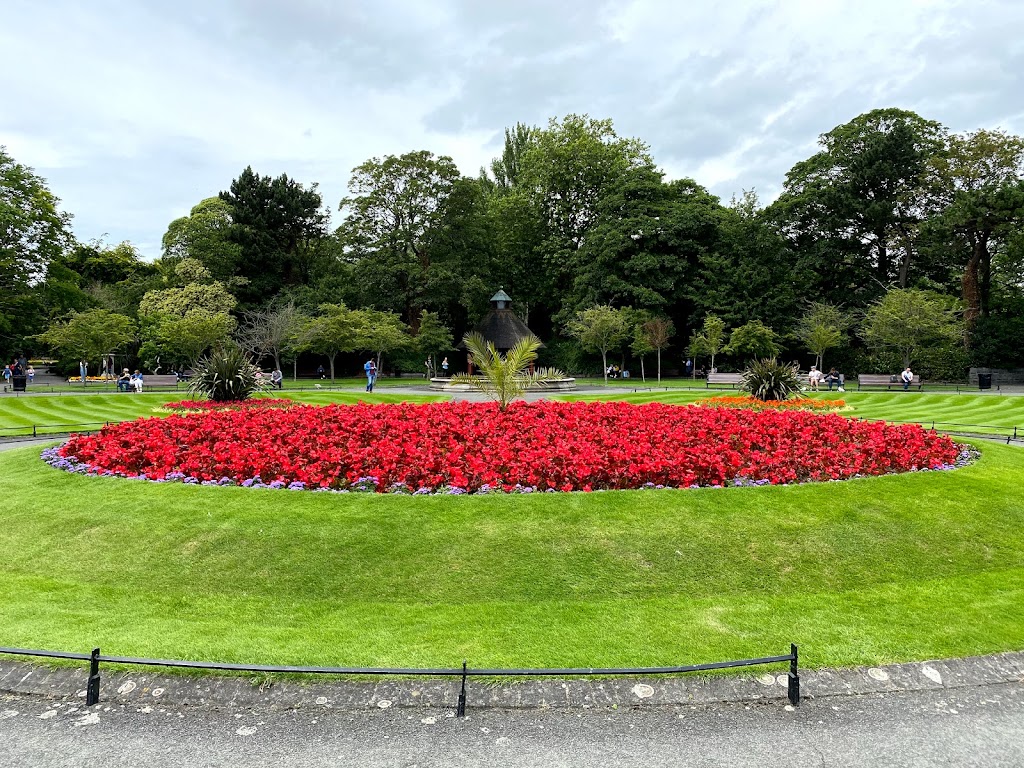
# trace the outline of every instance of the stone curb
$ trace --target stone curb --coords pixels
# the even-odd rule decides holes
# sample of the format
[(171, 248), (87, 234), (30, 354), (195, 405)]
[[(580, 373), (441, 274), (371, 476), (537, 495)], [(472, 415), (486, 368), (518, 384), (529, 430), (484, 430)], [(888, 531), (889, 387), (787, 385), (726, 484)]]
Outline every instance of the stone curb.
[[(337, 681), (308, 683), (254, 676), (230, 677), (215, 675), (159, 675), (137, 670), (102, 673), (100, 703), (144, 706), (153, 705), (204, 708), (246, 708), (259, 706), (280, 709), (327, 709), (356, 710), (412, 707), (442, 709), (455, 707), (459, 691), (459, 680), (391, 680), (372, 683)], [(629, 708), (758, 701), (785, 703), (787, 676), (778, 672), (756, 676), (681, 676), (650, 679), (544, 680), (494, 684), (470, 679), (467, 688), (467, 708), (529, 709), (552, 708), (585, 709)], [(808, 699), (877, 693), (958, 688), (1024, 682), (1024, 650), (984, 656), (897, 664), (869, 668), (805, 670), (801, 672), (801, 694)], [(0, 659), (0, 691), (41, 696), (52, 699), (85, 698), (87, 663), (80, 668), (49, 668), (21, 661)]]

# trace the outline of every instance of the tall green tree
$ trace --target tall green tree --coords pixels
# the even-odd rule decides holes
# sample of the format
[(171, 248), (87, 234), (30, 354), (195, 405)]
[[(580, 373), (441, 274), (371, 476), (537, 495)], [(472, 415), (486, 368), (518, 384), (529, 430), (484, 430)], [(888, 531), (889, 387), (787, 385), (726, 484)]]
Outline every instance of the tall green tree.
[(231, 225), (228, 239), (241, 249), (235, 274), (247, 281), (236, 290), (239, 300), (246, 307), (260, 306), (277, 295), (282, 287), (308, 284), (317, 252), (317, 242), (325, 236), (329, 217), (315, 183), (307, 187), (283, 174), (275, 178), (259, 175), (248, 166), (219, 197), (230, 206)]
[(428, 238), (444, 217), (448, 200), (460, 175), (453, 160), (446, 156), (437, 157), (425, 150), (401, 155), (370, 159), (354, 169), (349, 183), (350, 195), (341, 201), (340, 207), (347, 215), (337, 234), (344, 245), (347, 258), (357, 261), (358, 273), (377, 275), (374, 296), (363, 298), (377, 308), (397, 310), (406, 320), (413, 322), (427, 302), (426, 285), (431, 269), (431, 253), (428, 247)]
[(771, 328), (765, 325), (759, 320), (753, 320), (732, 330), (726, 350), (729, 354), (735, 355), (745, 359), (766, 359), (776, 357), (780, 351), (778, 334)]
[(907, 284), (913, 248), (912, 234), (923, 213), (920, 205), (927, 161), (941, 150), (945, 129), (939, 124), (902, 109), (874, 109), (820, 136), (821, 151), (789, 170), (782, 195), (771, 208), (796, 247), (809, 258), (818, 283), (812, 288), (823, 300), (836, 303), (853, 292), (867, 296), (876, 286), (898, 281)]
[(242, 260), (242, 245), (233, 238), (233, 205), (219, 196), (205, 199), (192, 208), (189, 214), (172, 221), (162, 239), (164, 260), (176, 261), (187, 257), (201, 262), (216, 280), (227, 283), (245, 270)]
[(428, 363), (428, 372), (431, 376), (436, 369), (435, 362), (435, 357), (443, 352), (453, 349), (453, 337), (450, 329), (441, 323), (438, 314), (423, 310), (420, 315), (417, 332), (415, 336), (415, 346), (420, 355), (425, 355)]
[(63, 255), (74, 241), (70, 231), (70, 215), (60, 210), (59, 200), (48, 188), (45, 181), (30, 168), (17, 162), (0, 145), (0, 353), (5, 357), (20, 351), (18, 347), (39, 330), (47, 315), (46, 308), (38, 305), (39, 297), (34, 287), (46, 277), (51, 263)]
[(930, 189), (940, 207), (934, 225), (954, 232), (963, 244), (956, 262), (962, 266), (961, 285), (967, 327), (971, 328), (978, 318), (987, 314), (991, 291), (992, 255), (996, 248), (1017, 236), (1024, 227), (1024, 138), (999, 131), (980, 130), (969, 133), (949, 136), (944, 151), (930, 159)]

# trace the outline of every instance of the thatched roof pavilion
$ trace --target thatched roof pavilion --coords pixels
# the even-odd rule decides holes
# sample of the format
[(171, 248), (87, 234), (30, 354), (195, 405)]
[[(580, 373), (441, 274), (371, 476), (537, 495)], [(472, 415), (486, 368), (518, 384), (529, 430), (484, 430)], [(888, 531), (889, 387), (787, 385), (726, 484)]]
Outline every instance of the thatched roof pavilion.
[(490, 300), (492, 308), (479, 324), (474, 328), (474, 332), (481, 334), (486, 341), (492, 343), (501, 352), (506, 352), (521, 340), (535, 335), (527, 326), (509, 307), (512, 300), (504, 291), (500, 289)]

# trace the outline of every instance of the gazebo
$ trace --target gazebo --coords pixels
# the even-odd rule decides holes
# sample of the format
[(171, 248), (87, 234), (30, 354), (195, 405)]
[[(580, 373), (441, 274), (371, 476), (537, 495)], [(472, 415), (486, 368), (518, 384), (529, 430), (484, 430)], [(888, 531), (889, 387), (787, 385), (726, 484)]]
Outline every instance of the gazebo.
[[(492, 343), (499, 352), (505, 354), (521, 340), (535, 336), (525, 323), (509, 308), (512, 299), (500, 288), (497, 293), (490, 298), (491, 310), (472, 331), (480, 334), (486, 342)], [(473, 365), (471, 356), (467, 355), (468, 372), (471, 376), (473, 372)], [(533, 368), (531, 363), (531, 373)]]
[[(523, 339), (536, 336), (527, 326), (509, 307), (512, 301), (511, 297), (501, 289), (490, 299), (491, 309), (472, 331), (480, 334), (486, 342), (492, 343), (500, 354), (505, 354)], [(453, 385), (449, 378), (432, 378), (430, 383), (431, 389), (462, 392), (471, 391), (472, 387), (465, 383)], [(571, 377), (545, 381), (537, 386), (544, 390), (575, 390), (575, 379)], [(473, 375), (473, 364), (471, 355), (467, 354), (468, 374)], [(529, 367), (532, 374), (533, 365)]]

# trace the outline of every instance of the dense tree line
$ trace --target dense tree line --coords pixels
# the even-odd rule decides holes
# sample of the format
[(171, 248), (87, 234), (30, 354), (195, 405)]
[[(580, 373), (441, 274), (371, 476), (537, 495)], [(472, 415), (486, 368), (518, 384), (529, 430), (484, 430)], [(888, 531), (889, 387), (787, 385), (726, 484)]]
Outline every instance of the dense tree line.
[[(54, 348), (76, 357), (71, 339), (91, 322), (120, 331), (109, 340), (149, 367), (183, 365), (230, 335), (276, 363), (353, 352), (375, 352), (395, 367), (422, 372), (424, 356), (444, 353), (487, 312), (489, 296), (502, 286), (532, 329), (546, 342), (540, 361), (575, 373), (656, 353), (674, 371), (693, 353), (710, 367), (739, 367), (747, 357), (777, 354), (841, 367), (849, 372), (889, 372), (908, 359), (931, 378), (961, 378), (969, 366), (1024, 367), (1024, 207), (1024, 139), (989, 129), (953, 135), (941, 125), (904, 110), (880, 108), (822, 134), (817, 152), (788, 171), (780, 197), (763, 207), (752, 191), (724, 203), (693, 179), (666, 180), (642, 140), (618, 136), (611, 122), (573, 114), (542, 127), (519, 125), (506, 130), (503, 152), (475, 177), (461, 176), (452, 159), (423, 151), (370, 159), (353, 170), (346, 198), (324, 202), (316, 185), (244, 170), (228, 186), (167, 226), (161, 259), (147, 264), (130, 244), (75, 243), (68, 219), (42, 179), (0, 150), (0, 350), (5, 356)], [(587, 318), (609, 322), (603, 308), (619, 315), (621, 328), (599, 344), (582, 344)], [(332, 228), (330, 208), (341, 214)]]

